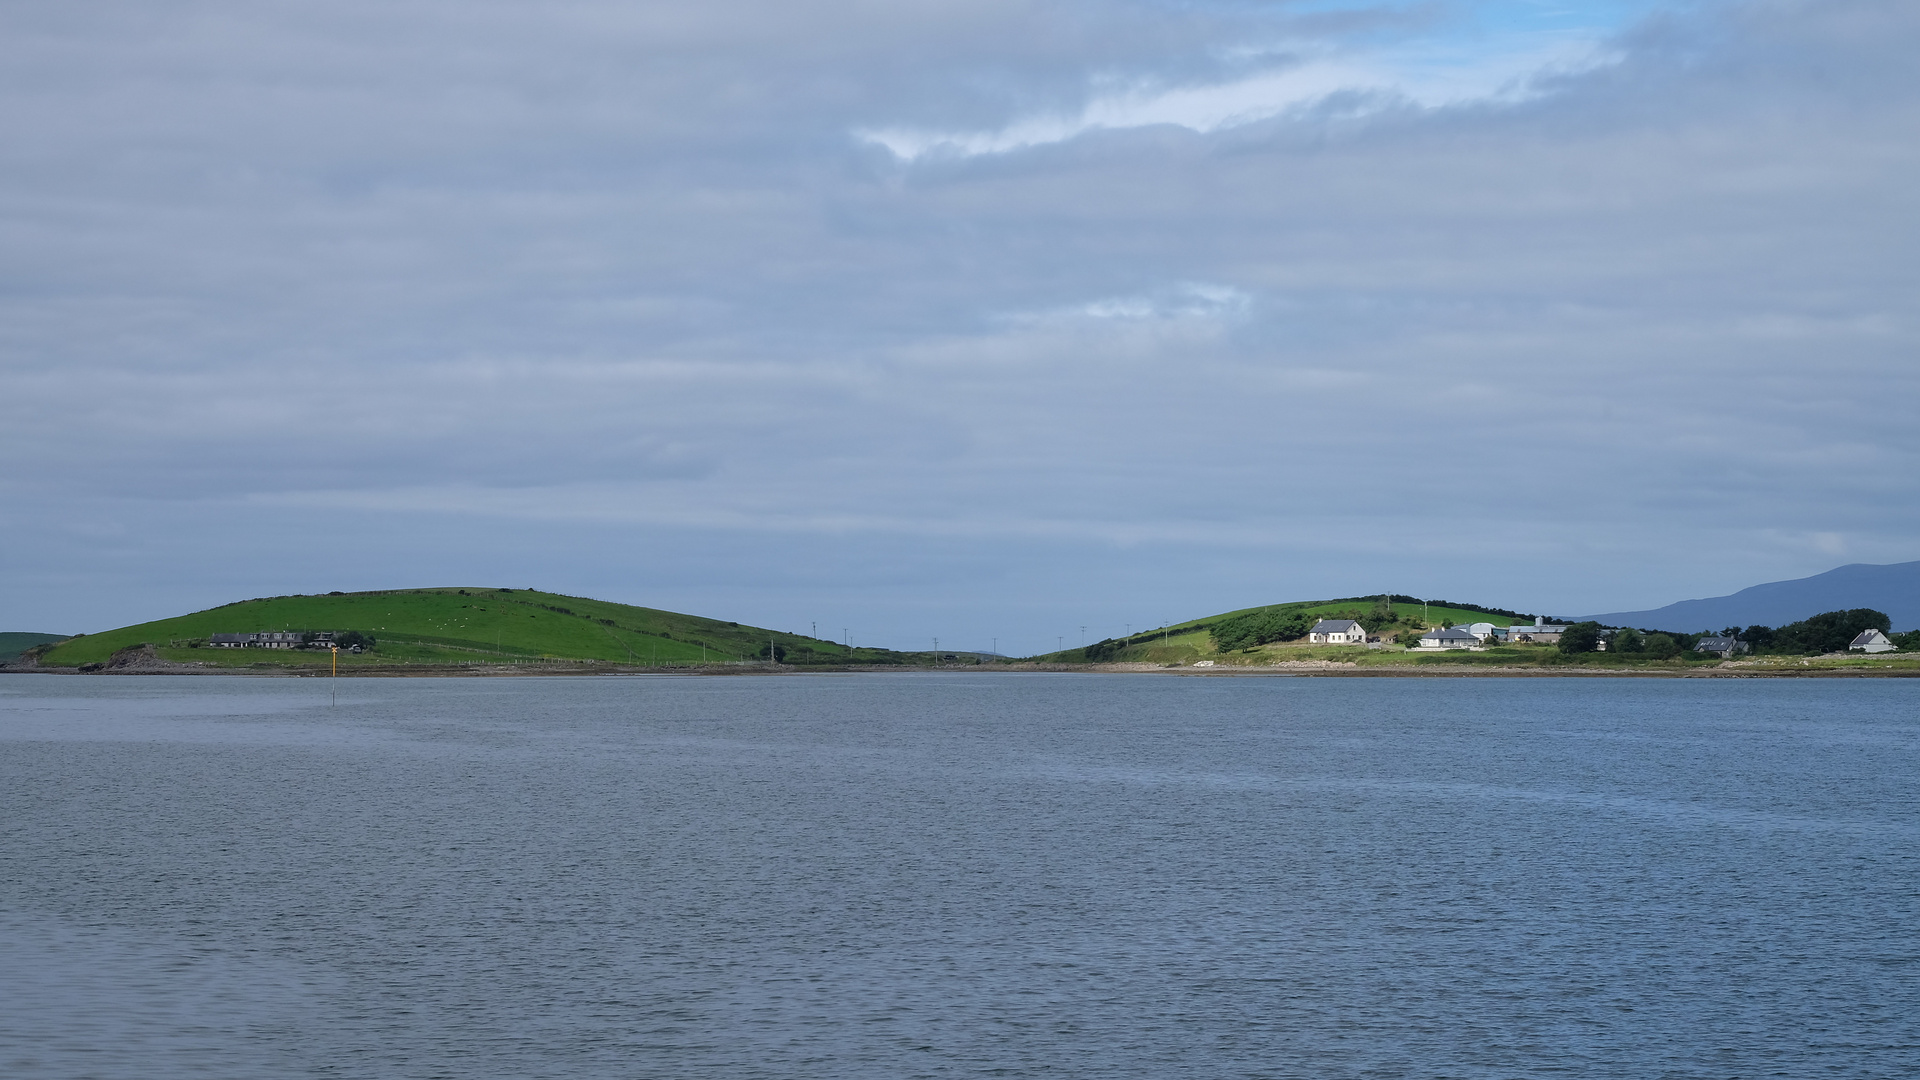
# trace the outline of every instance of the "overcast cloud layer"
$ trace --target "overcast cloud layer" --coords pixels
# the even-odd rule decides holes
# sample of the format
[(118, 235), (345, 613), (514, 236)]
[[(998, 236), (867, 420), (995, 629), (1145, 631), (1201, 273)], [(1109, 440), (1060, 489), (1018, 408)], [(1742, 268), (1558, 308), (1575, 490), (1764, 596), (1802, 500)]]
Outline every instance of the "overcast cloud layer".
[(1672, 11), (1594, 4), (1590, 20), (1547, 27), (1511, 17), (1526, 4), (1333, 9), (1326, 5), (1024, 2), (336, 3), (16, 3), (0, 9), (0, 517), (2, 630), (89, 631), (256, 595), (428, 584), (532, 585), (880, 644), (1037, 650), (1251, 603), (1388, 590), (1556, 613), (1648, 607), (1854, 563), (1920, 559), (1915, 303), (1920, 224), (1920, 8), (1905, 2), (1715, 3)]

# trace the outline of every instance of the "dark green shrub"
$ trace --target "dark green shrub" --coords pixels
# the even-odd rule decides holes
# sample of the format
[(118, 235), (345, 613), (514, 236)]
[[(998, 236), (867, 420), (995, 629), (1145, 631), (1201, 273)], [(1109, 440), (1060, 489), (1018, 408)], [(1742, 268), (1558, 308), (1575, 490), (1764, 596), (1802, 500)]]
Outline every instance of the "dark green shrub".
[(1559, 651), (1567, 656), (1597, 651), (1600, 640), (1600, 624), (1594, 621), (1585, 621), (1570, 625), (1561, 635), (1558, 644)]

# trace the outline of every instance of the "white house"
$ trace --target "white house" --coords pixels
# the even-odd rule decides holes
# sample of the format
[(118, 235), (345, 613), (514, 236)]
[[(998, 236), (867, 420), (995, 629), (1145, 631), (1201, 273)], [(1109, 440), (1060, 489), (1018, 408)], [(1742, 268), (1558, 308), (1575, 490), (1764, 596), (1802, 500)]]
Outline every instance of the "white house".
[(1430, 630), (1421, 636), (1418, 647), (1425, 649), (1431, 648), (1444, 649), (1463, 649), (1474, 648), (1482, 644), (1482, 639), (1463, 626), (1444, 629)]
[(1530, 627), (1523, 624), (1516, 624), (1509, 629), (1509, 642), (1528, 642), (1542, 644), (1557, 644), (1567, 627), (1563, 624), (1547, 624), (1541, 617), (1536, 617), (1534, 624)]
[(309, 641), (323, 648), (328, 647), (333, 643), (334, 636), (333, 632), (272, 631), (248, 633), (217, 633), (210, 635), (209, 644), (214, 647), (227, 648), (250, 648), (293, 649)]
[(1366, 632), (1358, 622), (1351, 620), (1320, 620), (1310, 629), (1309, 640), (1314, 644), (1364, 644), (1366, 640)]
[(1896, 650), (1896, 645), (1879, 629), (1869, 629), (1858, 635), (1849, 645), (1850, 651), (1863, 651), (1869, 653), (1879, 653)]

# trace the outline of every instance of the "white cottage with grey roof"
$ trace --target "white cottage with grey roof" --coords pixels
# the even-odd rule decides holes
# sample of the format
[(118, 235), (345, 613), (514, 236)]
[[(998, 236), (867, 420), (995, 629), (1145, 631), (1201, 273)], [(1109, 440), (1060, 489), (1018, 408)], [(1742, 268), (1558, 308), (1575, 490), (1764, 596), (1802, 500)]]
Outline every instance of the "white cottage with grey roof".
[(1482, 644), (1482, 639), (1465, 627), (1452, 628), (1431, 630), (1422, 635), (1419, 641), (1419, 648), (1464, 649), (1476, 648)]
[(1536, 616), (1533, 625), (1515, 624), (1509, 629), (1508, 642), (1517, 643), (1557, 644), (1561, 635), (1568, 627), (1564, 624), (1551, 624)]
[(1366, 640), (1366, 632), (1358, 622), (1351, 620), (1323, 620), (1317, 622), (1310, 630), (1309, 639), (1314, 644), (1364, 644)]
[(1861, 651), (1869, 653), (1878, 653), (1893, 651), (1896, 647), (1886, 634), (1877, 629), (1869, 629), (1858, 635), (1849, 645), (1849, 651)]

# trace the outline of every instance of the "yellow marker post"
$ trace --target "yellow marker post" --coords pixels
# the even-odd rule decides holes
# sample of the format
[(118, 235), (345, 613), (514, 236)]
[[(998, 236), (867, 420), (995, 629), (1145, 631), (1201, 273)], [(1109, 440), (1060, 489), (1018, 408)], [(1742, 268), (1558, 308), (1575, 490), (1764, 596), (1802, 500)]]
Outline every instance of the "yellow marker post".
[(337, 683), (339, 647), (335, 645), (330, 647), (332, 658), (332, 704), (337, 707)]

